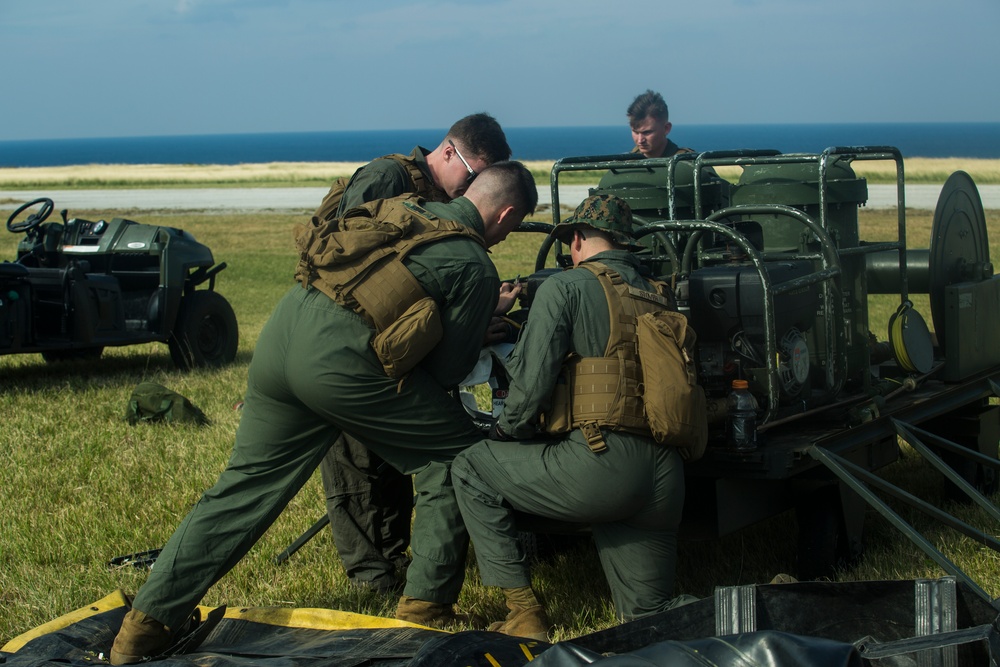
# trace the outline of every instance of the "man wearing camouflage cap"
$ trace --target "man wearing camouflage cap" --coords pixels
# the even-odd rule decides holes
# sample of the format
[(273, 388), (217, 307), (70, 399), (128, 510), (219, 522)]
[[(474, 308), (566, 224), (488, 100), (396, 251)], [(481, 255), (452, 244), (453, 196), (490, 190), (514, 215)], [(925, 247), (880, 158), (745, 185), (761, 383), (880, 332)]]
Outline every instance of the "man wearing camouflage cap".
[(631, 212), (626, 202), (609, 194), (586, 198), (571, 217), (558, 225), (554, 233), (569, 248), (574, 268), (547, 278), (534, 296), (527, 321), (507, 368), (510, 378), (510, 392), (491, 438), (462, 452), (453, 463), (452, 473), (460, 508), (474, 545), (483, 584), (502, 587), (511, 614), (491, 628), (507, 634), (545, 639), (551, 623), (533, 591), (523, 549), (517, 540), (512, 512), (518, 511), (563, 521), (591, 524), (617, 613), (622, 619), (634, 619), (668, 608), (673, 594), (678, 528), (684, 496), (683, 463), (676, 449), (657, 445), (651, 437), (604, 426), (598, 432), (577, 426), (553, 439), (542, 431), (556, 432), (557, 383), (573, 387), (565, 375), (570, 359), (605, 357), (612, 332), (609, 301), (597, 275), (587, 265), (609, 271), (654, 299), (656, 287), (641, 276), (639, 261), (628, 251), (633, 248)]

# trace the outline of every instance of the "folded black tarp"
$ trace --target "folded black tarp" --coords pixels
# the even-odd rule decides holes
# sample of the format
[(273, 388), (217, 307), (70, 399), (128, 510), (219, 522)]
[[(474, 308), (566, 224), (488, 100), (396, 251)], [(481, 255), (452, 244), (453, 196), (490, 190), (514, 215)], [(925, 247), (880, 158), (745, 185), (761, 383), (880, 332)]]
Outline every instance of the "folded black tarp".
[[(445, 666), (521, 667), (529, 662), (540, 667), (647, 665), (745, 667), (756, 665), (837, 666), (869, 665), (883, 667), (924, 664), (997, 665), (1000, 652), (996, 608), (951, 578), (936, 580), (832, 583), (817, 582), (720, 588), (714, 596), (655, 615), (553, 645), (478, 631), (449, 634), (388, 619), (335, 611), (279, 608), (230, 609), (196, 650), (156, 662), (164, 667), (244, 667), (249, 664), (269, 667)], [(115, 594), (9, 642), (0, 653), (0, 666), (15, 667), (46, 665), (92, 666), (105, 660), (127, 608), (124, 596)]]

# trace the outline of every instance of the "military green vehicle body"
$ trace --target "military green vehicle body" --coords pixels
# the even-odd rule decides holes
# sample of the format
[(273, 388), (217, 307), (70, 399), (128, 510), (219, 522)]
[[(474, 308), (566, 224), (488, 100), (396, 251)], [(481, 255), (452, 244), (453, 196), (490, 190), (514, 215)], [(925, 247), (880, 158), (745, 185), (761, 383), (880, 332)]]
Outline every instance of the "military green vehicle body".
[[(64, 210), (62, 222), (46, 222), (53, 209), (52, 199), (42, 198), (21, 206), (8, 218), (7, 231), (25, 235), (18, 245), (16, 260), (0, 263), (0, 354), (39, 353), (49, 362), (99, 358), (106, 347), (155, 342), (167, 342), (172, 360), (179, 368), (212, 367), (232, 362), (238, 346), (238, 325), (230, 303), (214, 289), (216, 277), (226, 264), (216, 264), (210, 249), (181, 229), (148, 225), (121, 218), (93, 221), (68, 217)], [(24, 219), (21, 214), (34, 210)]]
[[(901, 492), (872, 474), (899, 459), (901, 438), (943, 472), (952, 494), (992, 507), (983, 494), (996, 490), (1000, 408), (990, 399), (1000, 394), (1000, 348), (991, 340), (1000, 328), (1000, 277), (993, 275), (982, 205), (974, 183), (959, 171), (944, 186), (935, 214), (929, 248), (910, 247), (906, 235), (903, 159), (894, 147), (836, 147), (813, 155), (750, 150), (683, 154), (654, 160), (631, 155), (566, 158), (555, 163), (551, 176), (553, 225), (560, 221), (559, 176), (568, 170), (604, 172), (592, 194), (612, 193), (630, 202), (637, 225), (636, 235), (647, 248), (639, 255), (655, 274), (674, 283), (680, 309), (687, 313), (698, 336), (699, 381), (709, 395), (711, 438), (706, 456), (688, 465), (684, 533), (692, 539), (726, 536), (790, 509), (798, 513), (799, 577), (821, 577), (862, 552), (865, 509), (872, 506), (905, 532), (948, 572), (964, 575), (895, 513), (873, 488), (900, 498)], [(883, 159), (896, 164), (898, 226), (891, 239), (865, 240), (857, 212), (869, 199), (866, 181), (855, 174), (852, 163)], [(757, 449), (740, 452), (727, 442), (726, 396), (733, 379), (747, 379), (759, 405)], [(887, 323), (869, 321), (869, 295), (898, 294), (899, 306)], [(549, 237), (538, 252), (536, 271), (561, 254), (558, 242)], [(911, 301), (911, 294), (928, 294), (933, 334)], [(734, 183), (717, 176), (716, 168), (736, 166), (743, 171)], [(903, 499), (929, 513), (940, 512), (917, 499)], [(974, 530), (974, 539), (990, 540)]]

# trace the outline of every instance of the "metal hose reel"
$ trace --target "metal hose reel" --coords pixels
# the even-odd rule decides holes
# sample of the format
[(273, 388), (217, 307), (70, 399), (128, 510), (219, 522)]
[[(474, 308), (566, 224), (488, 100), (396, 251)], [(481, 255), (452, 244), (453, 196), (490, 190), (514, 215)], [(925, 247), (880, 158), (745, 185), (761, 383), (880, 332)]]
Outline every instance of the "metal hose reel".
[[(989, 351), (994, 347), (983, 338), (984, 331), (977, 332), (962, 320), (962, 303), (996, 297), (1000, 288), (992, 282), (993, 274), (985, 216), (979, 192), (970, 176), (959, 170), (948, 178), (942, 189), (933, 218), (929, 249), (913, 249), (905, 251), (909, 293), (928, 293), (936, 345), (945, 353), (948, 366), (943, 374), (948, 379), (958, 379), (991, 362), (998, 353)], [(922, 318), (906, 298), (889, 323), (889, 339), (899, 364), (909, 372), (925, 372), (933, 358), (933, 340)], [(899, 253), (891, 251), (868, 255), (866, 265), (869, 293), (899, 293), (900, 287)], [(964, 343), (959, 345), (958, 332), (964, 329)], [(982, 313), (990, 312), (991, 308), (979, 308)], [(948, 342), (949, 332), (955, 340)], [(957, 297), (949, 293), (961, 292)]]
[(990, 260), (989, 242), (984, 211), (979, 193), (971, 177), (963, 171), (957, 171), (950, 176), (943, 187), (936, 208), (932, 225), (929, 264), (929, 283), (928, 290), (934, 327), (940, 345), (944, 348), (946, 335), (945, 316), (945, 288), (956, 283), (965, 282), (980, 282), (993, 276), (993, 266)]
[(930, 370), (933, 364), (933, 345), (930, 333), (922, 316), (913, 308), (911, 301), (905, 301), (890, 318), (888, 325), (888, 339), (891, 345), (893, 353), (900, 367), (910, 373), (924, 374)]

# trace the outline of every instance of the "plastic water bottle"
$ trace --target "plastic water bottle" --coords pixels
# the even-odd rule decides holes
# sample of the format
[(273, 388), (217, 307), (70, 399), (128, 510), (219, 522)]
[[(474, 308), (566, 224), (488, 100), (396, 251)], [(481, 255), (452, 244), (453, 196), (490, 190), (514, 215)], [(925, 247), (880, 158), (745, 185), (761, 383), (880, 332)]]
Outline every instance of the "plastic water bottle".
[(728, 397), (729, 439), (729, 445), (739, 451), (751, 451), (757, 449), (757, 404), (756, 400), (749, 390), (747, 380), (737, 379), (732, 381), (732, 390)]

